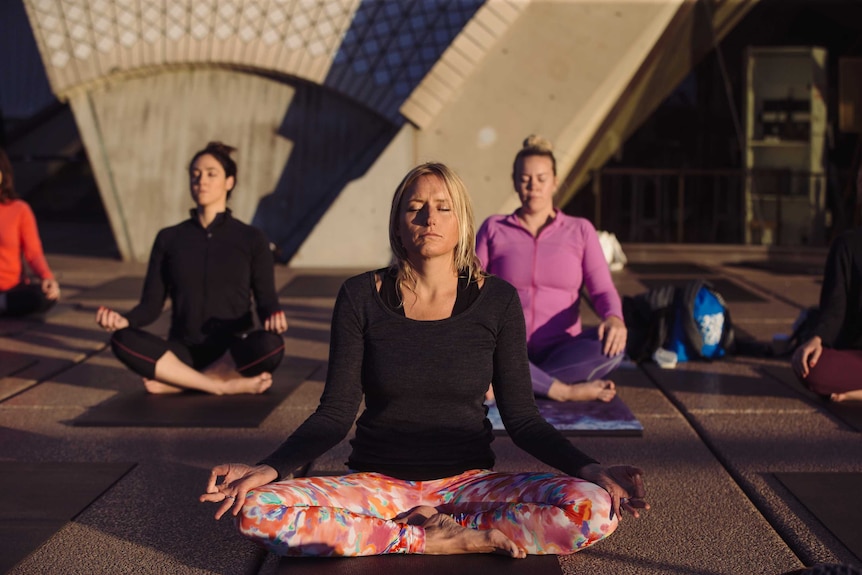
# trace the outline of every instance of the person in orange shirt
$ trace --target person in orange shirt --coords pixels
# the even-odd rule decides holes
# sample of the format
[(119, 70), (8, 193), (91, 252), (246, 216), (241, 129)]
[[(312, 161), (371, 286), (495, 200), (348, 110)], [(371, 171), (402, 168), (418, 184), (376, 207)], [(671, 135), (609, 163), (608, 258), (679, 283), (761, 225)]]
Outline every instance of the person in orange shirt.
[[(44, 256), (34, 214), (28, 204), (19, 198), (15, 192), (13, 170), (9, 159), (4, 150), (0, 147), (0, 316), (20, 316), (45, 312), (57, 302), (60, 296), (60, 288)], [(22, 256), (31, 270), (39, 279), (40, 283), (31, 283), (23, 273)]]

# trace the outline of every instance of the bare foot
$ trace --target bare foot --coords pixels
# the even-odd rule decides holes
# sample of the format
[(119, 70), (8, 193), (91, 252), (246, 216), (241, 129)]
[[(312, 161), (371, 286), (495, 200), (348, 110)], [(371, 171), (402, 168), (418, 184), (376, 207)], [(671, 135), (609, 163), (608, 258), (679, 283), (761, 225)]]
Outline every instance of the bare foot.
[(142, 378), (146, 391), (152, 394), (171, 394), (180, 393), (184, 390), (179, 387), (164, 383), (154, 379)]
[(411, 525), (422, 525), (431, 517), (439, 513), (437, 511), (434, 507), (428, 506), (418, 506), (400, 514), (393, 519), (394, 522)]
[(205, 375), (213, 379), (225, 381), (244, 377), (236, 370), (236, 367), (229, 353), (225, 353), (224, 355), (201, 371)]
[(592, 381), (569, 384), (555, 381), (549, 390), (548, 397), (557, 401), (592, 401), (596, 400), (606, 402), (610, 401), (616, 396), (615, 385), (611, 380), (592, 380)]
[(478, 553), (495, 553), (523, 559), (527, 553), (497, 529), (483, 530), (478, 530), (462, 527), (450, 516), (438, 513), (428, 518), (422, 525), (425, 530), (425, 553), (433, 555), (465, 554)]
[(218, 395), (253, 394), (260, 394), (267, 390), (272, 384), (272, 375), (267, 372), (251, 377), (245, 377), (238, 372), (228, 354), (224, 356), (206, 368), (202, 373), (218, 382)]
[(835, 402), (852, 401), (862, 401), (862, 390), (854, 390), (849, 392), (837, 393), (833, 393), (830, 397), (831, 401)]
[(248, 394), (260, 394), (267, 390), (272, 384), (272, 375), (266, 372), (252, 377), (240, 377), (220, 382), (218, 394), (223, 395)]

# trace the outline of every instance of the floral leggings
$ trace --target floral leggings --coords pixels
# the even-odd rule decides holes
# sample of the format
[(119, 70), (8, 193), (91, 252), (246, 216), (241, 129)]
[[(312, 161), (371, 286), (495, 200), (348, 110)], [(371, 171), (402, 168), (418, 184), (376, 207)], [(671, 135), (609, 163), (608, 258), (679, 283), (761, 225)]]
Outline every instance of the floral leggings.
[(486, 470), (472, 470), (453, 477), (426, 481), (399, 480), (379, 473), (355, 473), (334, 477), (321, 476), (287, 480), (269, 484), (249, 493), (238, 519), (238, 528), (242, 534), (277, 554), (295, 556), (357, 556), (396, 553), (423, 553), (425, 546), (425, 528), (395, 521), (395, 517), (417, 506), (426, 505), (451, 516), (463, 527), (482, 530), (497, 528), (530, 554), (569, 554), (589, 546), (612, 533), (618, 525), (617, 517), (610, 519), (611, 498), (603, 488), (578, 478), (548, 473), (499, 473)]

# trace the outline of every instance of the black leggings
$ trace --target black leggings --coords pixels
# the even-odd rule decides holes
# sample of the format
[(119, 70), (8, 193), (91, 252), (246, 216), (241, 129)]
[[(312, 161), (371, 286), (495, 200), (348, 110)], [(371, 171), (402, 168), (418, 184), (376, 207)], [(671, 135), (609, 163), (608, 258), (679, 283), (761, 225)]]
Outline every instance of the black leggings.
[(51, 300), (46, 297), (39, 284), (26, 284), (22, 283), (5, 292), (6, 300), (6, 304), (5, 309), (0, 310), (0, 315), (11, 317), (17, 317), (46, 312), (56, 303), (56, 300)]
[(249, 377), (266, 372), (272, 372), (277, 368), (284, 356), (284, 342), (281, 336), (261, 330), (251, 332), (245, 335), (232, 337), (221, 345), (208, 344), (200, 345), (187, 345), (177, 340), (164, 340), (143, 330), (134, 328), (126, 328), (114, 332), (111, 338), (111, 346), (116, 357), (130, 369), (144, 378), (155, 379), (155, 364), (166, 352), (171, 351), (184, 363), (199, 371), (213, 363), (229, 351), (241, 375)]

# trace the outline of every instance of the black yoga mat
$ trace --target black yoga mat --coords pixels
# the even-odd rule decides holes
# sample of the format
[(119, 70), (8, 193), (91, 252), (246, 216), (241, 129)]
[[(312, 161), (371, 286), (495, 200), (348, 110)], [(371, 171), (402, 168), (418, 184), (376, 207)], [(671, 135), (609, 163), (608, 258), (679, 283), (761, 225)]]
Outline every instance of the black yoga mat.
[[(644, 428), (620, 397), (616, 396), (609, 402), (593, 401), (571, 402), (558, 402), (553, 400), (537, 398), (536, 403), (542, 416), (557, 429), (565, 435), (578, 436), (641, 436)], [(488, 417), (496, 434), (505, 434), (505, 429), (495, 403), (489, 404)]]
[(401, 554), (367, 557), (339, 558), (282, 558), (275, 572), (279, 575), (375, 575), (390, 574), (431, 575), (481, 575), (485, 574), (502, 575), (562, 575), (558, 558), (552, 555), (538, 556), (529, 556), (524, 559), (515, 559), (498, 555), (486, 554), (444, 555), (406, 555)]
[(31, 379), (16, 378), (15, 376), (30, 367), (38, 363), (38, 358), (30, 355), (7, 351), (0, 350), (0, 401), (3, 401), (37, 384), (37, 382)]
[(849, 426), (858, 432), (862, 432), (862, 402), (857, 401), (851, 402), (850, 401), (838, 403), (826, 400), (823, 400), (826, 405), (826, 409), (840, 419)]
[[(742, 286), (730, 280), (723, 278), (705, 277), (705, 279), (710, 282), (718, 293), (728, 302), (750, 302), (755, 303), (768, 301), (766, 299)], [(686, 277), (677, 277), (673, 278), (637, 278), (648, 290), (666, 285), (683, 286), (690, 281), (696, 278)]]
[(775, 473), (776, 478), (830, 531), (859, 559), (862, 560), (862, 529), (858, 526), (862, 515), (862, 473), (856, 472), (792, 472), (792, 473)]
[(30, 355), (11, 351), (0, 350), (0, 379), (17, 373), (38, 362), (38, 358)]
[(296, 277), (283, 287), (278, 293), (279, 297), (284, 297), (307, 298), (313, 297), (324, 298), (333, 298), (337, 296), (340, 288), (344, 281), (354, 274), (349, 275), (304, 275)]
[(137, 277), (123, 276), (83, 291), (73, 298), (75, 300), (83, 300), (96, 302), (101, 301), (124, 299), (133, 300), (138, 300), (141, 296), (144, 277)]
[(132, 391), (122, 393), (89, 409), (70, 423), (76, 426), (138, 427), (202, 427), (225, 428), (258, 427), (268, 415), (309, 376), (320, 366), (319, 362), (293, 358), (278, 368), (273, 386), (261, 395), (248, 395), (217, 396), (198, 392), (185, 392), (177, 394), (155, 395), (147, 393), (142, 386)]
[(658, 262), (656, 263), (626, 263), (626, 269), (631, 272), (644, 275), (656, 274), (667, 275), (689, 275), (706, 276), (714, 273), (709, 268), (693, 263), (684, 263)]
[(0, 461), (0, 572), (5, 572), (35, 550), (68, 522), (73, 519), (134, 467), (133, 463), (67, 463), (55, 462), (35, 463)]
[(820, 397), (803, 386), (800, 382), (791, 368), (782, 366), (763, 366), (761, 370), (781, 382), (814, 401), (848, 426), (858, 432), (862, 432), (862, 402), (856, 401), (850, 401), (838, 403), (831, 401), (827, 398)]

